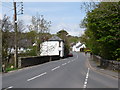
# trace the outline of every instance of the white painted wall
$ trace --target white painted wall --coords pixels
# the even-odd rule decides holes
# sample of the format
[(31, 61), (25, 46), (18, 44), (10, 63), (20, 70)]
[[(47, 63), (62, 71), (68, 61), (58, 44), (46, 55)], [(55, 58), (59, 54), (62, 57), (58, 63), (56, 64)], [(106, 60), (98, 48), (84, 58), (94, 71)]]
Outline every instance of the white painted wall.
[(79, 42), (77, 43), (72, 47), (72, 51), (79, 52), (81, 48), (86, 48), (85, 44), (84, 44), (78, 48), (76, 47), (78, 46), (82, 43)]
[(41, 46), (40, 53), (41, 56), (48, 56), (59, 55), (59, 50), (60, 52), (60, 57), (63, 57), (64, 55), (64, 44), (61, 40), (60, 44), (60, 48), (59, 45), (59, 41), (45, 41), (47, 42), (43, 42), (40, 46)]
[(75, 44), (72, 48), (72, 51), (76, 51), (76, 45)]

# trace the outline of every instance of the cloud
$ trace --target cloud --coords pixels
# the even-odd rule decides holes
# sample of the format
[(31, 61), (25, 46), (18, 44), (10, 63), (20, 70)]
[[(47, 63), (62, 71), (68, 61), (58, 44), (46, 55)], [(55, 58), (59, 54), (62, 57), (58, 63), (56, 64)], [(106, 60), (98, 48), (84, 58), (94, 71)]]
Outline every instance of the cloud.
[(69, 35), (76, 36), (80, 36), (84, 33), (84, 29), (81, 29), (79, 26), (79, 24), (72, 24), (64, 23), (60, 23), (51, 27), (51, 33), (55, 34), (57, 32), (63, 29), (67, 31), (69, 34)]
[(30, 25), (31, 23), (32, 16), (28, 15), (24, 15), (22, 16), (21, 17), (20, 15), (19, 20), (23, 20), (26, 25)]
[[(55, 34), (59, 31), (63, 29), (67, 31), (69, 34), (69, 35), (76, 36), (80, 36), (84, 33), (84, 29), (80, 28), (79, 25), (80, 24), (75, 23), (71, 23), (65, 22), (65, 20), (64, 21), (65, 18), (61, 19), (63, 18), (59, 18), (60, 20), (60, 21), (65, 23), (59, 23), (60, 22), (57, 23), (53, 22), (51, 28), (50, 29), (50, 33)], [(19, 18), (19, 19), (24, 21), (25, 25), (30, 25), (31, 23), (32, 16), (28, 15), (24, 15), (20, 17)], [(54, 17), (55, 21), (58, 19), (57, 17)], [(66, 18), (68, 19), (70, 19), (70, 17)], [(48, 19), (48, 18), (47, 17), (47, 19)], [(49, 19), (50, 19), (50, 18), (49, 17)], [(52, 18), (51, 17), (51, 19), (52, 19)], [(26, 31), (27, 31), (27, 30), (26, 29)]]
[(24, 32), (28, 32), (29, 31), (27, 27), (27, 25), (30, 25), (31, 24), (32, 16), (28, 15), (22, 15), (17, 19), (22, 20), (23, 20), (24, 26), (26, 26), (26, 28)]

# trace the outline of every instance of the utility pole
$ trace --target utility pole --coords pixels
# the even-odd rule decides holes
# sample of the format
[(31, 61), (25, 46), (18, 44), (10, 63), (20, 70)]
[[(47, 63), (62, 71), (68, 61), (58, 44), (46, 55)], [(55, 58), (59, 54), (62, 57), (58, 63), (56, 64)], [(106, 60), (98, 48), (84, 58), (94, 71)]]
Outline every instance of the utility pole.
[(14, 24), (15, 38), (15, 47), (14, 60), (14, 67), (17, 68), (18, 66), (18, 43), (17, 32), (18, 34), (17, 29), (17, 15), (19, 15), (23, 14), (23, 2), (21, 2), (21, 8), (22, 9), (18, 10), (22, 12), (18, 13), (17, 12), (16, 2), (13, 2), (14, 10)]
[(14, 61), (14, 67), (17, 68), (18, 64), (18, 53), (17, 40), (17, 15), (16, 6), (16, 2), (13, 2), (14, 8), (14, 25), (15, 37), (15, 48)]

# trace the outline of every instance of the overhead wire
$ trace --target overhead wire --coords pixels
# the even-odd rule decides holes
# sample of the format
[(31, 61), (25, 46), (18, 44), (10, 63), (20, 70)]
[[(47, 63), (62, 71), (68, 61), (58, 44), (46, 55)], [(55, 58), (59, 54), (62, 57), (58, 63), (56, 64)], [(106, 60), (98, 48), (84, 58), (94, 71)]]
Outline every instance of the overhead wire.
[[(10, 4), (8, 5), (12, 4), (11, 5), (13, 4), (10, 2), (5, 3), (7, 2), (1, 2), (0, 5), (9, 9), (11, 9), (7, 12), (13, 11), (11, 10), (15, 10), (14, 9), (7, 5), (5, 4)], [(19, 4), (16, 6), (19, 7), (21, 5)], [(20, 11), (21, 10), (17, 11), (20, 12)]]
[[(2, 6), (2, 9), (1, 9), (3, 11), (5, 10), (6, 13), (9, 13), (10, 11), (14, 10), (11, 3), (11, 5), (10, 4), (8, 5), (8, 3), (5, 3), (5, 2), (4, 3), (0, 1), (0, 6)], [(10, 6), (9, 6), (10, 5)], [(5, 9), (6, 8), (6, 9)]]
[(7, 4), (11, 6), (12, 4), (12, 2), (3, 2), (1, 3)]
[[(10, 12), (11, 11), (15, 9), (11, 8), (12, 7), (12, 3), (10, 2), (5, 3), (7, 2), (1, 2), (0, 0), (0, 4), (3, 8), (4, 10), (4, 7), (10, 10), (6, 11), (6, 13)], [(21, 6), (22, 8), (21, 4), (23, 3), (19, 2), (16, 4), (18, 4), (17, 7), (18, 11), (17, 12), (19, 16), (22, 12), (20, 11), (22, 10)]]

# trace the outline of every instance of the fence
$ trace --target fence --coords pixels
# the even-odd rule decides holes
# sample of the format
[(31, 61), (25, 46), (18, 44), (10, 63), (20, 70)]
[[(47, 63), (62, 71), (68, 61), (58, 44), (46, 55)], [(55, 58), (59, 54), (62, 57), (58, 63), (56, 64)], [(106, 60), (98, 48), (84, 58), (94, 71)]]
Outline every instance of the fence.
[(98, 64), (99, 62), (99, 66), (103, 68), (107, 68), (112, 70), (116, 70), (120, 71), (120, 62), (116, 60), (106, 60), (102, 58), (99, 56), (95, 55), (91, 55), (93, 60), (97, 62)]

